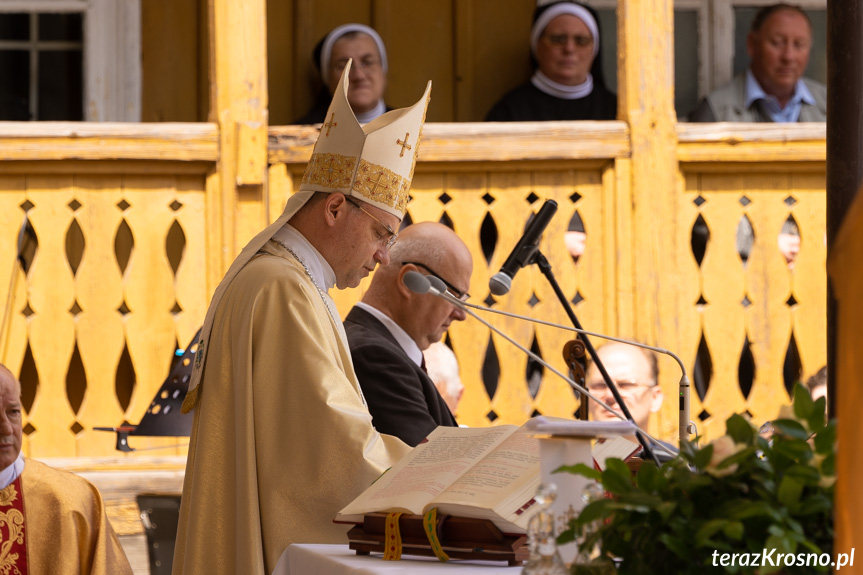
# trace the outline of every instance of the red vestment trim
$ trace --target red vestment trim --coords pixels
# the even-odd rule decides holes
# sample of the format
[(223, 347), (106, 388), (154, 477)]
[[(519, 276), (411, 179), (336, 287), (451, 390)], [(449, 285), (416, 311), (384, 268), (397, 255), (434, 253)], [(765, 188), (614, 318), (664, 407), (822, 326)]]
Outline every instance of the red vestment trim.
[(0, 572), (4, 575), (28, 575), (24, 514), (23, 492), (21, 488), (20, 475), (15, 481), (0, 491)]

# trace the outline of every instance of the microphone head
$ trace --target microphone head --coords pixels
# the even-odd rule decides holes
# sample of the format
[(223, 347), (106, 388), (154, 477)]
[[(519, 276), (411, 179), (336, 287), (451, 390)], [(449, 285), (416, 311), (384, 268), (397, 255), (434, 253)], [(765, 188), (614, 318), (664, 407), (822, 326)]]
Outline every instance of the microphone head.
[(443, 294), (447, 292), (447, 288), (443, 281), (439, 278), (432, 275), (428, 275), (424, 277), (429, 283), (432, 288)]
[(417, 271), (412, 270), (405, 273), (404, 280), (405, 285), (412, 291), (419, 294), (424, 294), (428, 293), (432, 285), (428, 278)]
[(510, 290), (512, 281), (511, 277), (501, 271), (492, 276), (489, 281), (489, 289), (493, 295), (500, 296), (507, 294)]

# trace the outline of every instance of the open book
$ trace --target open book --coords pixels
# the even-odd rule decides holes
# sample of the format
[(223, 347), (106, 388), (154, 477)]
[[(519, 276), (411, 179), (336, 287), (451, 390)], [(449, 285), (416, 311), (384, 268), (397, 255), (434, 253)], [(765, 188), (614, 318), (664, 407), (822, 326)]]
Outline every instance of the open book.
[(437, 427), (429, 436), (337, 515), (335, 522), (361, 523), (363, 514), (377, 512), (401, 512), (420, 516), (436, 506), (439, 514), (491, 520), (502, 532), (515, 534), (526, 533), (528, 520), (532, 514), (528, 512), (540, 482), (539, 442), (527, 428), (510, 425), (482, 428)]

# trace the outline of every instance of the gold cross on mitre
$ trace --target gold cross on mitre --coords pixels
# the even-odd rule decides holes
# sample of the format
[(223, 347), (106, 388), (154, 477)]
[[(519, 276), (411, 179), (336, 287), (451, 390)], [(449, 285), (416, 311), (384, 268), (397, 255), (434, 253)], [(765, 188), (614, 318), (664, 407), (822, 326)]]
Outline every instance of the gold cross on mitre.
[(410, 150), (413, 148), (407, 142), (409, 138), (409, 134), (410, 133), (406, 132), (404, 141), (398, 138), (396, 144), (402, 147), (399, 157), (403, 157), (405, 149)]
[(332, 113), (329, 122), (323, 124), (322, 127), (327, 129), (325, 136), (329, 137), (330, 130), (332, 127), (336, 127), (338, 124), (333, 121), (335, 113)]

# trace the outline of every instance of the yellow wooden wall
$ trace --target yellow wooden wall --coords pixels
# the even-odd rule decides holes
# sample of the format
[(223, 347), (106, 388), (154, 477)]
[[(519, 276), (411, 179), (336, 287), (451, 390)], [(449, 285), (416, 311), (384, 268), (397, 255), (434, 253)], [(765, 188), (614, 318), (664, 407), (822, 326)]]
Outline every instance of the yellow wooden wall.
[(143, 122), (191, 122), (206, 121), (208, 117), (210, 82), (209, 67), (208, 0), (147, 0), (141, 3), (141, 67), (142, 71), (141, 118)]
[[(387, 102), (396, 108), (414, 103), (428, 80), (433, 80), (434, 105), (428, 110), (429, 121), (479, 121), (504, 93), (527, 79), (531, 73), (528, 43), (533, 0), (269, 0), (266, 4), (266, 48), (270, 125), (286, 125), (305, 113), (322, 87), (311, 57), (315, 44), (332, 28), (351, 21), (367, 24), (379, 31), (387, 47), (390, 68)], [(210, 96), (209, 3), (213, 0), (148, 0), (142, 4), (142, 120), (146, 122), (183, 121), (207, 121)]]
[(529, 0), (268, 0), (267, 5), (268, 65), (271, 126), (289, 124), (307, 111), (322, 85), (311, 59), (314, 46), (329, 30), (344, 23), (357, 22), (372, 26), (379, 32), (387, 48), (390, 72), (386, 100), (392, 107), (404, 107), (416, 101), (428, 79), (433, 81), (433, 103), (428, 112), (428, 121), (478, 121), (505, 92), (527, 79), (530, 73), (529, 54), (529, 31), (534, 2)]

